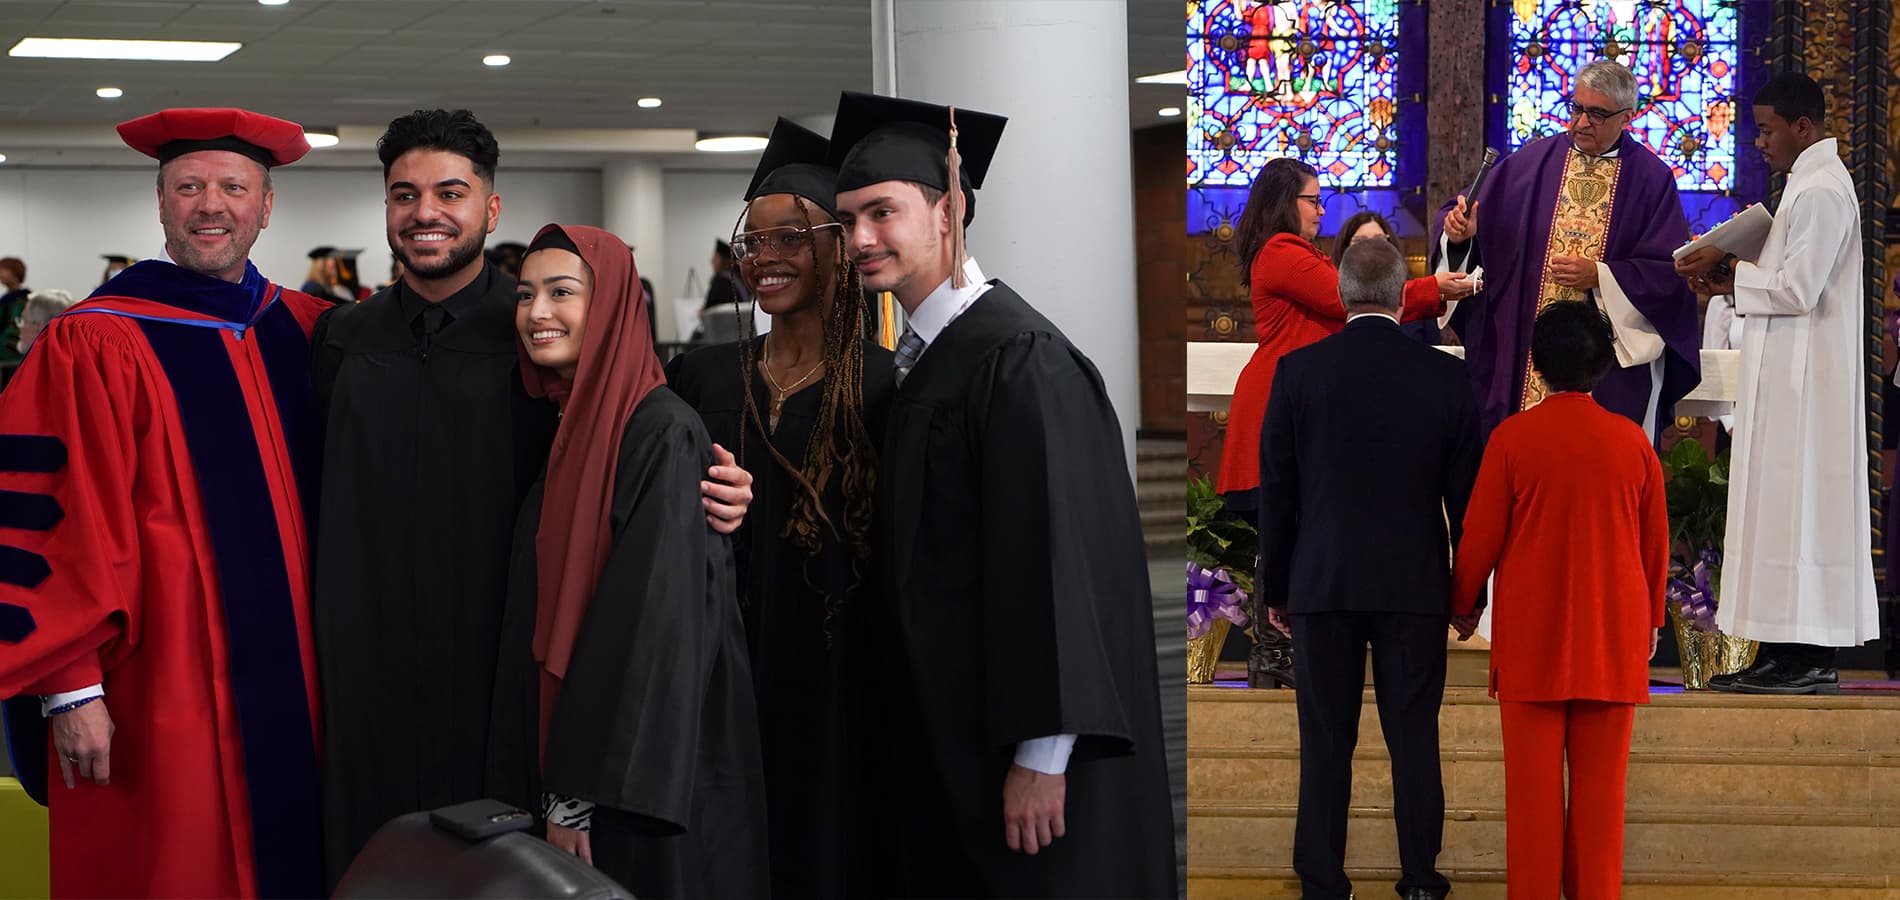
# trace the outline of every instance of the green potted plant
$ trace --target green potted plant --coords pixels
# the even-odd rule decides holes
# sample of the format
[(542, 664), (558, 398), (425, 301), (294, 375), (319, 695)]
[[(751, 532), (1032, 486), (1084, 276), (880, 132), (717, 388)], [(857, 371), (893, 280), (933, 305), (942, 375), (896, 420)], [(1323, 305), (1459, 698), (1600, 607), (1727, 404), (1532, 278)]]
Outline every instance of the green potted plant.
[(1207, 476), (1189, 479), (1187, 513), (1187, 575), (1188, 683), (1211, 683), (1221, 648), (1231, 627), (1247, 628), (1251, 623), (1248, 602), (1253, 590), (1253, 567), (1257, 544), (1257, 531), (1252, 525), (1231, 513)]
[(1706, 689), (1709, 677), (1740, 671), (1753, 661), (1757, 643), (1722, 634), (1714, 621), (1720, 578), (1727, 507), (1729, 456), (1726, 451), (1712, 460), (1705, 447), (1692, 438), (1680, 439), (1662, 459), (1670, 529), (1670, 574), (1664, 603), (1675, 628), (1685, 689)]

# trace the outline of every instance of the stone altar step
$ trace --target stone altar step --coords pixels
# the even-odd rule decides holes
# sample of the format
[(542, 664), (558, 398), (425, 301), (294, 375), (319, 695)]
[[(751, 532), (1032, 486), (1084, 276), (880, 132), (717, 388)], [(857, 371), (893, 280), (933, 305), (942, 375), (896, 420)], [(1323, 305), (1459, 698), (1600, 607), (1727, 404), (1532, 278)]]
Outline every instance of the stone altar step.
[[(1866, 900), (1900, 900), (1900, 694), (1825, 697), (1755, 697), (1698, 692), (1658, 694), (1638, 712), (1632, 742), (1626, 853), (1626, 898), (1672, 900), (1710, 896)], [(1298, 897), (1290, 862), (1298, 775), (1298, 744), (1293, 692), (1195, 686), (1188, 689), (1188, 795), (1189, 897), (1198, 899)], [(1441, 745), (1447, 801), (1446, 845), (1439, 862), (1460, 897), (1503, 897), (1502, 757), (1495, 704), (1480, 687), (1449, 687), (1441, 717)], [(1396, 838), (1391, 819), (1389, 770), (1370, 690), (1355, 758), (1348, 864), (1363, 896), (1382, 896), (1395, 878)]]

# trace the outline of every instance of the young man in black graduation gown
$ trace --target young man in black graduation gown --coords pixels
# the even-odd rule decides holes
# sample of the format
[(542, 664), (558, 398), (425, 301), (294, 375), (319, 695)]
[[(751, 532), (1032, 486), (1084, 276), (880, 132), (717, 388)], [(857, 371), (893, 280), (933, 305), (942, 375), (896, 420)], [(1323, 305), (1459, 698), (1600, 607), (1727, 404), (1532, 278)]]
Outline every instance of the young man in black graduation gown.
[(1163, 752), (1151, 602), (1135, 497), (1114, 412), (1094, 364), (1006, 284), (988, 280), (962, 249), (962, 230), (1005, 123), (998, 116), (907, 101), (848, 92), (841, 100), (831, 139), (847, 245), (871, 290), (893, 290), (909, 316), (896, 356), (898, 387), (881, 456), (878, 511), (890, 601), (881, 614), (858, 617), (873, 634), (862, 646), (887, 650), (863, 681), (868, 710), (889, 748), (869, 780), (890, 799), (876, 811), (884, 883), (871, 885), (878, 895), (1172, 897), (1176, 892), (1171, 802)]
[(532, 809), (527, 784), (485, 784), (486, 747), (512, 533), (522, 499), (545, 463), (556, 420), (554, 406), (528, 396), (521, 382), (514, 329), (516, 282), (484, 259), (483, 244), (498, 222), (501, 204), (493, 184), (499, 149), (491, 133), (466, 111), (432, 110), (397, 118), (378, 144), (385, 171), (386, 238), (403, 267), (403, 279), (360, 304), (339, 306), (318, 322), (312, 340), (315, 384), (326, 428), (314, 552), (313, 617), (324, 709), (323, 786), (326, 877), (332, 886), (377, 828), (396, 816), (490, 796)]

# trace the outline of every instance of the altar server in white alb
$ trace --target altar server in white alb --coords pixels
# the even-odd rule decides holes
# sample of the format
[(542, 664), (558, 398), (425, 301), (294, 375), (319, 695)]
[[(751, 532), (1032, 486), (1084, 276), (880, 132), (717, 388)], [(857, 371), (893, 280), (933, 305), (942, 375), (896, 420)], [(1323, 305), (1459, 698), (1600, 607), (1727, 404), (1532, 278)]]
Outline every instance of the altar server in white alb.
[(1711, 680), (1715, 688), (1746, 693), (1833, 693), (1838, 687), (1834, 648), (1855, 646), (1879, 637), (1877, 603), (1872, 567), (1863, 374), (1865, 327), (1861, 224), (1855, 185), (1839, 157), (1837, 142), (1824, 134), (1824, 95), (1805, 74), (1787, 73), (1774, 77), (1753, 99), (1759, 147), (1772, 170), (1789, 174), (1779, 207), (1758, 260), (1741, 260), (1712, 247), (1685, 257), (1677, 267), (1703, 293), (1732, 293), (1742, 323), (1740, 380), (1717, 623), (1725, 633), (1764, 642), (1755, 664), (1740, 674)]

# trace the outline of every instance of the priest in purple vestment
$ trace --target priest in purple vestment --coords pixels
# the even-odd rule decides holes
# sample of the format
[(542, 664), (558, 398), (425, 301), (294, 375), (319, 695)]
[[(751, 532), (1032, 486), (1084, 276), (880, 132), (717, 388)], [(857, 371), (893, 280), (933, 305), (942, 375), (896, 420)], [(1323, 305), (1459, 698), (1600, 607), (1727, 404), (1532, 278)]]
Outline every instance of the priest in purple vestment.
[(1579, 70), (1570, 102), (1568, 132), (1533, 142), (1498, 162), (1468, 208), (1462, 195), (1441, 209), (1434, 228), (1435, 268), (1468, 273), (1482, 266), (1482, 289), (1450, 310), (1450, 325), (1461, 337), (1486, 434), (1507, 416), (1540, 402), (1549, 391), (1529, 365), (1530, 336), (1537, 313), (1552, 301), (1589, 301), (1604, 310), (1614, 326), (1617, 365), (1593, 392), (1601, 406), (1641, 424), (1655, 442), (1670, 423), (1674, 405), (1701, 381), (1697, 300), (1673, 267), (1672, 251), (1691, 237), (1671, 168), (1624, 129), (1635, 112), (1636, 84), (1630, 70), (1612, 60), (1598, 60)]

